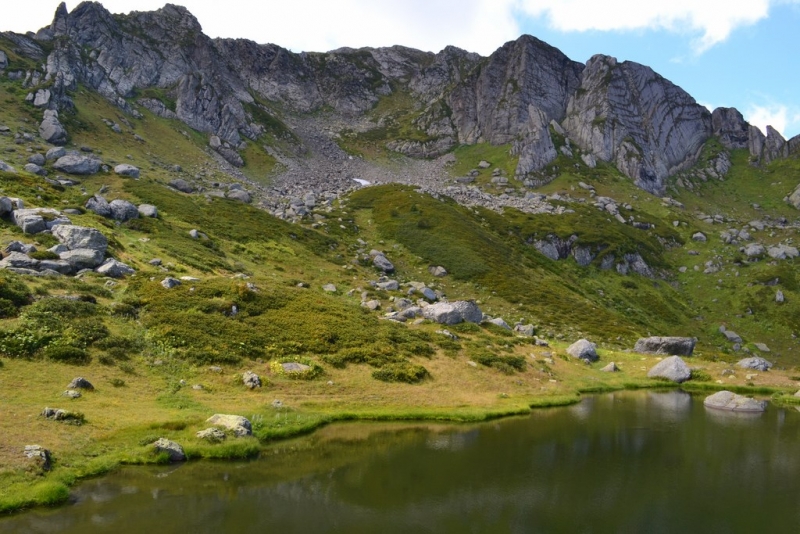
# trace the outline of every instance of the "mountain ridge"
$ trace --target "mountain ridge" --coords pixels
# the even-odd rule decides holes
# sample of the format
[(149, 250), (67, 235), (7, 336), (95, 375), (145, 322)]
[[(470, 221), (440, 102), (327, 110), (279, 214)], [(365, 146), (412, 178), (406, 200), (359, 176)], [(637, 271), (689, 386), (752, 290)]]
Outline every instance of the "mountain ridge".
[[(191, 127), (222, 140), (216, 150), (231, 163), (241, 167), (245, 140), (259, 141), (268, 127), (257, 119), (260, 113), (278, 119), (287, 113), (309, 114), (328, 109), (345, 119), (372, 110), (380, 100), (402, 91), (411, 94), (413, 117), (404, 137), (384, 140), (387, 148), (414, 157), (437, 157), (460, 145), (487, 142), (495, 145), (512, 144), (512, 153), (520, 157), (515, 173), (517, 179), (539, 185), (548, 181), (547, 168), (557, 157), (550, 128), (553, 121), (581, 151), (598, 160), (609, 162), (649, 193), (664, 194), (668, 179), (696, 164), (704, 142), (718, 136), (727, 149), (747, 147), (755, 164), (785, 157), (800, 144), (800, 135), (788, 142), (770, 126), (766, 134), (745, 122), (740, 113), (720, 108), (710, 113), (686, 92), (643, 65), (596, 54), (585, 64), (577, 63), (546, 43), (526, 34), (501, 46), (487, 58), (449, 46), (436, 54), (404, 47), (340, 49), (324, 53), (293, 53), (277, 45), (237, 39), (212, 39), (203, 34), (199, 22), (186, 8), (169, 4), (156, 11), (114, 15), (97, 2), (83, 2), (70, 13), (62, 2), (51, 25), (34, 34), (13, 36), (19, 47), (30, 56), (47, 57), (44, 72), (26, 72), (31, 89), (51, 91), (43, 107), (58, 110), (71, 108), (70, 94), (80, 83), (98, 92), (134, 117), (140, 105), (164, 116), (177, 117)], [(169, 98), (137, 98), (137, 94), (152, 89), (164, 91)]]

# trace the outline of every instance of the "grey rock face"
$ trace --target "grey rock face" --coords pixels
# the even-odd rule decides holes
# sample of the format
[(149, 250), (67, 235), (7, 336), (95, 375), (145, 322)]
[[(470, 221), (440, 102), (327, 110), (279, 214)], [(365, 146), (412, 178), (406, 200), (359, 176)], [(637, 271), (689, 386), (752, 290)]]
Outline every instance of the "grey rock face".
[(691, 356), (696, 343), (696, 339), (683, 337), (648, 337), (646, 338), (641, 338), (635, 343), (634, 351), (639, 353), (650, 354), (668, 355)]
[(663, 378), (678, 383), (686, 382), (691, 376), (691, 370), (679, 356), (671, 356), (661, 361), (648, 371), (647, 376), (651, 378)]
[(119, 164), (114, 168), (114, 172), (119, 175), (134, 178), (140, 178), (140, 172), (139, 168), (129, 164)]
[(66, 150), (62, 147), (54, 147), (49, 149), (45, 155), (45, 159), (48, 161), (56, 160), (66, 155)]
[(766, 411), (767, 402), (745, 397), (728, 391), (720, 391), (707, 397), (704, 401), (704, 406), (710, 408), (736, 412), (752, 412), (758, 413)]
[(768, 371), (773, 365), (772, 363), (760, 357), (751, 357), (740, 360), (737, 364), (740, 368), (756, 370), (763, 372)]
[(39, 134), (42, 139), (51, 144), (58, 145), (62, 145), (66, 143), (67, 139), (67, 132), (59, 120), (58, 112), (54, 110), (45, 110), (43, 120), (39, 127)]
[(585, 339), (580, 339), (569, 346), (566, 350), (572, 357), (590, 362), (597, 361), (599, 358), (596, 352), (596, 344), (592, 343)]
[(712, 113), (712, 130), (714, 135), (718, 137), (722, 145), (729, 149), (747, 149), (749, 145), (749, 126), (744, 119), (741, 113), (734, 108), (716, 108)]
[(27, 161), (38, 166), (42, 166), (46, 164), (46, 159), (44, 155), (39, 153), (35, 153), (30, 156)]
[(167, 452), (170, 462), (179, 462), (186, 461), (187, 458), (181, 446), (176, 442), (163, 438), (159, 438), (153, 445), (153, 449), (158, 453)]
[(440, 302), (428, 306), (423, 309), (423, 318), (442, 324), (457, 324), (463, 322), (467, 322), (480, 323), (483, 317), (483, 314), (477, 305), (471, 301), (456, 301), (451, 303)]
[(649, 68), (632, 62), (618, 63), (615, 58), (598, 55), (591, 58), (583, 71), (580, 88), (570, 99), (567, 109), (567, 116), (562, 125), (569, 135), (584, 151), (593, 153), (598, 159), (614, 163), (619, 170), (634, 180), (636, 185), (647, 191), (658, 194), (664, 191), (665, 178), (694, 163), (702, 146), (712, 133), (711, 114), (683, 90), (658, 75)]
[(69, 154), (58, 159), (53, 165), (56, 170), (70, 174), (79, 175), (90, 175), (95, 174), (99, 171), (101, 163), (100, 161), (91, 157), (74, 154)]
[(106, 237), (99, 231), (93, 228), (70, 225), (61, 225), (53, 229), (52, 234), (62, 244), (71, 250), (80, 249), (86, 249), (95, 250), (104, 255), (107, 249), (108, 241)]
[(5, 52), (1, 50), (0, 51), (0, 70), (2, 70), (8, 67), (8, 58)]
[(10, 198), (3, 195), (0, 199), (0, 217), (4, 217), (10, 215), (14, 208), (13, 204)]
[(238, 437), (248, 436), (252, 434), (252, 426), (250, 421), (246, 418), (242, 416), (225, 414), (215, 414), (205, 421), (210, 424), (230, 430)]
[(47, 230), (47, 223), (41, 214), (56, 215), (55, 210), (43, 209), (19, 209), (12, 212), (12, 218), (15, 224), (26, 234), (36, 234)]
[(3, 161), (0, 161), (0, 171), (6, 172), (10, 173), (15, 174), (16, 172), (15, 168)]

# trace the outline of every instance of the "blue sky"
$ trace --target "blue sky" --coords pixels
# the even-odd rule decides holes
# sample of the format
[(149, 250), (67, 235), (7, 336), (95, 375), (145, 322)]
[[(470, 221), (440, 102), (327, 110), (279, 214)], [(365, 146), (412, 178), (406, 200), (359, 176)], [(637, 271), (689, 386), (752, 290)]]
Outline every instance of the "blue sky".
[[(697, 101), (710, 107), (725, 106), (738, 108), (749, 121), (763, 129), (769, 123), (789, 138), (800, 133), (800, 70), (795, 56), (800, 47), (800, 0), (569, 0), (264, 0), (170, 0), (188, 7), (211, 37), (245, 37), (261, 43), (272, 42), (297, 51), (323, 51), (345, 46), (386, 46), (398, 44), (435, 52), (449, 44), (487, 55), (507, 41), (527, 32), (558, 48), (575, 61), (584, 62), (597, 52), (645, 64), (690, 93)], [(28, 0), (4, 6), (0, 30), (29, 31), (48, 25), (59, 2), (55, 0)], [(102, 2), (112, 13), (156, 9), (164, 5), (165, 0), (106, 0)], [(77, 2), (68, 2), (69, 10), (77, 6)]]

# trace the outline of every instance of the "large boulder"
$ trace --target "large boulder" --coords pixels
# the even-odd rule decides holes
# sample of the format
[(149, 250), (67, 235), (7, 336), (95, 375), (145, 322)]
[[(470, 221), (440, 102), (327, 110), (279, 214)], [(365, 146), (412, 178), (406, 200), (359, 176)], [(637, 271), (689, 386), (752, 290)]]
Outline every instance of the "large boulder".
[(96, 174), (100, 168), (101, 162), (94, 158), (77, 154), (68, 154), (60, 158), (53, 165), (56, 170), (70, 174), (79, 175), (89, 175)]
[(89, 198), (85, 204), (85, 208), (103, 217), (111, 217), (112, 213), (112, 210), (109, 203), (103, 196), (99, 195), (95, 195)]
[[(13, 211), (12, 216), (14, 222), (25, 234), (36, 234), (45, 231), (47, 228), (47, 224), (42, 214), (46, 210), (34, 209), (22, 209)], [(48, 210), (52, 213), (58, 213), (53, 210)]]
[(763, 358), (759, 357), (751, 357), (740, 360), (737, 364), (740, 368), (755, 370), (763, 372), (768, 371), (773, 365), (772, 363)]
[(10, 268), (19, 269), (26, 269), (37, 270), (40, 262), (37, 260), (21, 252), (10, 252), (7, 256), (0, 261), (0, 269), (6, 269)]
[(140, 172), (139, 168), (129, 164), (119, 164), (114, 168), (114, 172), (118, 175), (127, 177), (136, 178), (138, 179), (140, 176)]
[(64, 145), (67, 140), (67, 132), (59, 120), (57, 111), (53, 110), (45, 110), (44, 113), (43, 120), (39, 127), (39, 135), (47, 142), (54, 145)]
[(181, 192), (189, 194), (195, 192), (195, 187), (186, 181), (182, 179), (178, 178), (179, 179), (174, 179), (170, 181), (168, 185), (173, 188)]
[(138, 209), (135, 205), (128, 201), (120, 199), (115, 199), (108, 204), (111, 210), (111, 218), (115, 220), (123, 222), (129, 220), (139, 218), (139, 213)]
[(650, 354), (668, 355), (691, 356), (696, 343), (696, 338), (678, 337), (655, 337), (640, 338), (635, 344), (634, 351), (639, 353)]
[(584, 339), (580, 339), (568, 347), (566, 350), (572, 357), (590, 362), (597, 361), (599, 358), (596, 352), (596, 344)]
[(242, 416), (225, 414), (215, 414), (205, 421), (217, 427), (221, 427), (227, 430), (231, 430), (237, 437), (248, 436), (252, 434), (252, 426), (250, 421), (246, 418)]
[(788, 199), (789, 203), (793, 205), (796, 209), (800, 210), (800, 185), (799, 183), (795, 190), (789, 195)]
[(757, 413), (766, 411), (767, 402), (745, 397), (728, 391), (720, 391), (707, 397), (704, 401), (704, 406), (710, 408), (736, 412), (742, 412)]
[(456, 301), (454, 302), (441, 302), (430, 305), (423, 309), (423, 318), (442, 324), (456, 324), (464, 322), (480, 323), (484, 315), (474, 301)]
[(648, 371), (647, 376), (651, 378), (663, 378), (677, 383), (681, 383), (690, 379), (691, 375), (691, 371), (680, 356), (671, 356), (661, 361)]
[(249, 203), (252, 201), (251, 196), (248, 192), (240, 189), (236, 189), (228, 192), (226, 196), (230, 199), (239, 201), (243, 203)]
[(66, 246), (69, 250), (86, 249), (98, 251), (104, 255), (107, 249), (108, 243), (107, 238), (99, 231), (93, 228), (71, 225), (61, 225), (54, 228), (52, 231), (53, 236), (62, 244)]
[(393, 264), (388, 259), (384, 254), (380, 253), (375, 255), (374, 254), (372, 261), (374, 266), (384, 272), (389, 273), (394, 272), (395, 268)]
[(89, 269), (93, 269), (99, 266), (103, 263), (104, 253), (99, 250), (84, 248), (79, 248), (60, 253), (59, 255), (60, 259), (67, 262), (76, 270)]
[(179, 462), (186, 461), (187, 458), (181, 446), (177, 443), (165, 438), (159, 438), (153, 445), (154, 451), (158, 453), (167, 452), (170, 462)]

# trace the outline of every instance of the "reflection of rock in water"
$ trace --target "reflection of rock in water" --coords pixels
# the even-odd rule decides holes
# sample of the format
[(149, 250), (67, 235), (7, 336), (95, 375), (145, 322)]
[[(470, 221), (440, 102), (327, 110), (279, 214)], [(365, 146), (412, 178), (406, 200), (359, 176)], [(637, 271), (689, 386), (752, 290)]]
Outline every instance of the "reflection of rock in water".
[(764, 412), (735, 412), (716, 409), (705, 406), (705, 411), (708, 419), (724, 426), (749, 426), (755, 424), (761, 419)]
[(426, 441), (426, 447), (430, 449), (455, 452), (464, 450), (476, 440), (479, 434), (478, 430), (470, 430), (472, 431), (457, 433), (438, 433), (429, 435)]
[(570, 413), (580, 420), (587, 420), (593, 412), (595, 407), (596, 397), (585, 397), (579, 403), (569, 407), (568, 409)]
[(683, 391), (676, 390), (667, 392), (648, 392), (647, 401), (658, 408), (656, 414), (669, 421), (677, 421), (685, 419), (690, 413), (692, 402), (691, 396), (687, 393)]

